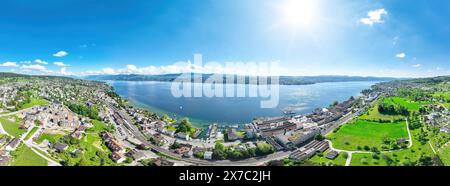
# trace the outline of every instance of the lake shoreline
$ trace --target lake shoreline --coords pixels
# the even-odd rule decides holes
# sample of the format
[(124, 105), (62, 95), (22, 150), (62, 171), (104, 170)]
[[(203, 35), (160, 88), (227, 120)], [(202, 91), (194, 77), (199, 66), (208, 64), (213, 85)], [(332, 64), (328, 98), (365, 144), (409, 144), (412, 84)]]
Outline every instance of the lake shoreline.
[[(165, 114), (178, 119), (185, 117), (189, 118), (195, 127), (200, 128), (205, 128), (214, 123), (225, 126), (230, 125), (241, 125), (252, 122), (252, 118), (261, 117), (276, 117), (283, 116), (282, 107), (270, 110), (270, 113), (263, 109), (255, 108), (255, 105), (248, 106), (248, 103), (232, 98), (230, 100), (197, 98), (198, 100), (192, 98), (187, 101), (180, 99), (175, 99), (166, 93), (169, 82), (160, 82), (150, 81), (146, 82), (112, 81), (105, 81), (122, 97), (128, 100), (132, 106), (148, 110), (162, 116)], [(301, 93), (300, 96), (294, 97), (291, 96), (287, 99), (280, 94), (280, 99), (285, 99), (283, 105), (293, 105), (304, 109), (295, 114), (300, 115), (311, 113), (316, 108), (321, 108), (326, 107), (334, 101), (345, 101), (351, 96), (356, 96), (360, 95), (361, 91), (379, 82), (341, 82), (337, 83), (320, 83), (313, 85), (285, 85), (281, 87), (290, 87), (282, 91), (291, 93), (291, 89)], [(320, 88), (315, 91), (327, 97), (324, 102), (320, 95), (315, 95), (315, 92), (302, 94), (310, 89), (317, 89), (318, 86)], [(190, 109), (191, 102), (201, 107), (192, 107), (196, 112), (187, 112), (183, 109)], [(245, 107), (251, 107), (246, 110), (258, 110), (251, 113), (245, 111)], [(213, 115), (218, 115), (213, 117), (202, 113), (203, 111), (208, 112)], [(235, 117), (231, 112), (241, 114)], [(234, 107), (233, 104), (227, 102), (233, 102), (239, 105)], [(232, 115), (226, 118), (221, 115)], [(310, 100), (310, 102), (302, 103), (306, 100)], [(240, 109), (240, 112), (236, 112), (236, 109)], [(180, 105), (184, 105), (181, 110)], [(216, 112), (210, 112), (215, 109)], [(195, 113), (193, 114), (184, 114), (186, 113)], [(195, 117), (199, 115), (204, 117)], [(223, 112), (228, 112), (229, 110), (230, 114)], [(173, 106), (168, 106), (169, 103)], [(352, 89), (350, 92), (348, 89)], [(222, 106), (226, 109), (221, 108)]]

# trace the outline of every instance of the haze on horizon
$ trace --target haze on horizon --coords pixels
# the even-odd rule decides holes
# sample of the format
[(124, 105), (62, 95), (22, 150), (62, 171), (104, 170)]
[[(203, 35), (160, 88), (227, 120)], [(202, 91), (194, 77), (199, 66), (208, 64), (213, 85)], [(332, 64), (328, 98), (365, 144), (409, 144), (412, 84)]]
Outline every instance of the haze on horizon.
[(447, 22), (450, 15), (450, 2), (434, 0), (418, 0), (413, 2), (406, 0), (369, 0), (365, 1), (353, 0), (232, 0), (221, 1), (209, 0), (200, 1), (194, 0), (178, 1), (174, 0), (156, 1), (139, 0), (126, 2), (99, 0), (52, 1), (48, 0), (29, 2), (8, 0), (2, 1), (0, 27), (0, 71), (28, 74), (60, 75), (137, 74), (154, 74), (177, 73), (181, 70), (192, 67), (173, 65), (180, 61), (193, 61), (193, 54), (202, 53), (204, 62), (213, 61), (222, 63), (229, 62), (264, 62), (279, 61), (281, 69), (281, 74), (302, 76), (321, 75), (380, 76), (389, 77), (426, 77), (450, 74), (450, 26)]

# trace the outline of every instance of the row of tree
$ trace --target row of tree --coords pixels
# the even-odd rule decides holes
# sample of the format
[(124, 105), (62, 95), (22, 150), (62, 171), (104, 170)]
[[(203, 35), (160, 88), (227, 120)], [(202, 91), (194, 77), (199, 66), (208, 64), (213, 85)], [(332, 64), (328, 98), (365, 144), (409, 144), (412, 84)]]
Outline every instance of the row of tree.
[(78, 104), (66, 103), (66, 104), (71, 111), (80, 115), (91, 118), (91, 119), (100, 120), (101, 122), (101, 119), (98, 114), (98, 110), (97, 106), (88, 107), (88, 106), (82, 104)]
[(252, 157), (261, 156), (273, 153), (275, 150), (272, 146), (266, 143), (259, 143), (256, 148), (248, 148), (244, 150), (242, 149), (237, 149), (229, 147), (225, 147), (222, 143), (216, 143), (215, 147), (213, 151), (213, 158), (219, 160), (231, 159), (233, 160), (244, 159)]
[(386, 102), (383, 102), (378, 105), (378, 112), (382, 114), (391, 115), (398, 115), (409, 116), (409, 112), (407, 108), (403, 106)]

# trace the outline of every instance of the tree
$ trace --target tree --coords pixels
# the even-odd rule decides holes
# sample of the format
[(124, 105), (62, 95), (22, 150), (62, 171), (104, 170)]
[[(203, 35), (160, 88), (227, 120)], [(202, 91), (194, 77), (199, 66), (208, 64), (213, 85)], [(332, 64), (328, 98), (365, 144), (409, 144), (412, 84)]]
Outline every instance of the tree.
[(321, 141), (325, 140), (325, 137), (320, 134), (316, 136), (315, 139), (319, 141)]
[(423, 154), (422, 153), (421, 157), (420, 157), (418, 162), (417, 165), (422, 166), (432, 166), (433, 164), (432, 158), (429, 156), (427, 156)]
[(198, 152), (194, 153), (194, 155), (197, 159), (198, 158), (202, 159), (204, 156), (204, 151), (196, 151)]
[(77, 164), (77, 166), (89, 166), (90, 165), (88, 161), (83, 157), (85, 156), (82, 156), (80, 160)]
[(334, 101), (332, 104), (332, 106), (336, 106), (340, 103), (338, 101)]
[(191, 132), (193, 128), (191, 123), (188, 118), (183, 118), (179, 125), (178, 126), (176, 132), (180, 132), (187, 133)]
[(223, 144), (221, 143), (217, 143), (216, 142), (215, 147), (213, 150), (213, 157), (214, 159), (223, 160), (227, 159), (227, 155), (226, 150)]
[(422, 123), (420, 121), (416, 120), (411, 120), (413, 121), (409, 121), (409, 128), (412, 130), (414, 130), (422, 127)]
[(264, 155), (269, 154), (273, 152), (274, 152), (274, 150), (273, 146), (270, 145), (266, 143), (261, 143), (257, 144), (256, 154), (259, 155)]
[(180, 145), (177, 141), (173, 141), (175, 142), (169, 147), (172, 149), (176, 149), (180, 147)]

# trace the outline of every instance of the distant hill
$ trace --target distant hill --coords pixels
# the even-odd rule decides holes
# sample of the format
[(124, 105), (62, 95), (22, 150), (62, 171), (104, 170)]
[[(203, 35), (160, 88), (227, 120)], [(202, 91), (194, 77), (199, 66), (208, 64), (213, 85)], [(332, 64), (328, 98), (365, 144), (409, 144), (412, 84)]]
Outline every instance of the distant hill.
[(14, 73), (8, 72), (0, 72), (0, 77), (27, 77), (28, 75)]
[[(279, 84), (284, 85), (301, 85), (318, 83), (331, 82), (341, 82), (364, 81), (385, 81), (398, 80), (397, 78), (383, 77), (373, 77), (351, 76), (279, 76)], [(87, 76), (82, 79), (91, 80), (103, 80), (126, 81), (153, 81), (172, 82), (182, 74), (149, 75), (129, 74), (122, 74), (120, 75), (99, 75)], [(203, 82), (210, 77), (215, 74), (196, 74), (202, 76)], [(249, 84), (249, 76), (239, 76), (235, 75), (235, 78), (240, 77), (246, 78), (244, 83)], [(222, 75), (223, 80), (225, 83), (225, 75)]]

